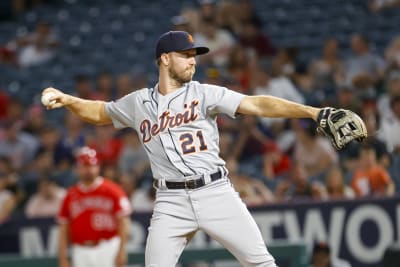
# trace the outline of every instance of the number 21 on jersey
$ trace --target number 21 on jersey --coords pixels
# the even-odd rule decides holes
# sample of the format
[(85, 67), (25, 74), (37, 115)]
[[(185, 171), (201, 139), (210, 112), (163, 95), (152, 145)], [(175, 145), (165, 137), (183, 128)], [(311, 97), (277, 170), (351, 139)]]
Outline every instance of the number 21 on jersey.
[(207, 150), (207, 145), (204, 138), (203, 133), (201, 130), (197, 130), (195, 138), (192, 133), (185, 133), (180, 135), (179, 139), (181, 143), (181, 147), (183, 155), (184, 154), (188, 154), (193, 153), (197, 151), (197, 145), (195, 141), (196, 138), (198, 141), (198, 150), (201, 151)]

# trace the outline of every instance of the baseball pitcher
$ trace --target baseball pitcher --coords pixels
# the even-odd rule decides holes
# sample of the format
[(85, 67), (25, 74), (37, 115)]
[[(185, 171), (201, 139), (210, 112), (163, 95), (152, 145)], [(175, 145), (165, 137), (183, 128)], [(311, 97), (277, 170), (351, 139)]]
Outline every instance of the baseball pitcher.
[(367, 134), (359, 117), (350, 112), (344, 111), (339, 112), (331, 108), (317, 108), (299, 104), (270, 96), (248, 96), (219, 86), (200, 83), (192, 80), (196, 65), (196, 56), (209, 52), (208, 47), (195, 47), (192, 35), (182, 31), (172, 31), (162, 34), (156, 45), (155, 56), (159, 69), (159, 81), (154, 87), (137, 90), (114, 102), (92, 101), (75, 97), (54, 88), (46, 88), (41, 94), (52, 93), (48, 109), (65, 107), (76, 114), (83, 120), (97, 125), (112, 124), (117, 128), (130, 127), (136, 129), (151, 162), (151, 167), (154, 178), (154, 185), (157, 189), (154, 211), (150, 224), (146, 247), (145, 257), (146, 267), (170, 267), (175, 266), (184, 248), (196, 231), (202, 230), (225, 247), (245, 266), (271, 267), (276, 265), (273, 257), (268, 251), (257, 226), (251, 215), (230, 183), (224, 160), (219, 157), (219, 135), (216, 120), (218, 114), (223, 113), (233, 117), (239, 114), (255, 115), (264, 117), (301, 118), (311, 118), (319, 122), (320, 132), (329, 136), (336, 147), (342, 147), (353, 139), (362, 140)]

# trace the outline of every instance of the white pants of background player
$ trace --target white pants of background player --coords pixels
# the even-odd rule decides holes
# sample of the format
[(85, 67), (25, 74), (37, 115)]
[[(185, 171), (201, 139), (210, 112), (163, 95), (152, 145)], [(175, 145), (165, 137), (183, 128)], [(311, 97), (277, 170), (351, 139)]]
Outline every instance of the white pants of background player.
[(157, 193), (154, 211), (150, 224), (145, 256), (146, 267), (171, 267), (175, 266), (183, 250), (193, 233), (198, 230), (202, 230), (229, 250), (240, 262), (244, 267), (275, 267), (275, 261), (268, 251), (256, 223), (237, 193), (227, 179), (221, 179), (195, 190), (178, 190), (158, 189)]
[(73, 245), (71, 253), (73, 267), (115, 267), (115, 260), (117, 252), (119, 248), (120, 242), (120, 237), (115, 237), (108, 240), (105, 240), (101, 242), (96, 246), (91, 247), (78, 245)]

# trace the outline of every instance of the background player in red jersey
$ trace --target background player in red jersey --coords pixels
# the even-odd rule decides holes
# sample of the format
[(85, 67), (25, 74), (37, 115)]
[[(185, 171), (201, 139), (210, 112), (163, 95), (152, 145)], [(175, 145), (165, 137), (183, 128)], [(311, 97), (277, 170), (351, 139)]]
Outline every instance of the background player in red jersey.
[(123, 266), (127, 261), (126, 245), (130, 220), (129, 215), (131, 211), (129, 200), (121, 188), (116, 184), (100, 176), (99, 177), (100, 164), (96, 151), (87, 147), (80, 149), (76, 157), (76, 169), (79, 180), (77, 184), (69, 189), (59, 212), (58, 221), (60, 226), (59, 257), (59, 267), (67, 267), (71, 266), (68, 257), (68, 248), (71, 243), (71, 248), (72, 266), (77, 267), (116, 267)]

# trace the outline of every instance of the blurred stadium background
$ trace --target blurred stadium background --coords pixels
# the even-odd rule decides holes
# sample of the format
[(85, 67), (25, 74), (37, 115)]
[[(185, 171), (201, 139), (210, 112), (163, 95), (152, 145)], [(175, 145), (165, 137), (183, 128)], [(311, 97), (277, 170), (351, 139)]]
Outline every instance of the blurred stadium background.
[[(322, 242), (330, 247), (332, 256), (346, 261), (353, 266), (400, 266), (400, 255), (396, 245), (400, 239), (400, 210), (398, 193), (400, 189), (400, 2), (393, 0), (205, 0), (201, 1), (151, 0), (3, 0), (0, 4), (0, 266), (56, 266), (57, 237), (54, 218), (65, 190), (76, 181), (73, 154), (78, 147), (88, 145), (98, 150), (102, 156), (104, 176), (120, 183), (131, 198), (135, 210), (130, 245), (130, 263), (140, 263), (153, 196), (149, 166), (136, 134), (128, 130), (116, 131), (110, 127), (94, 127), (80, 122), (64, 110), (45, 111), (40, 104), (40, 94), (43, 88), (53, 86), (82, 97), (112, 101), (135, 89), (154, 86), (158, 77), (154, 56), (154, 47), (159, 35), (168, 30), (186, 30), (192, 33), (196, 41), (210, 45), (215, 53), (198, 60), (196, 80), (219, 84), (247, 94), (271, 94), (315, 106), (330, 106), (350, 108), (360, 114), (367, 123), (370, 136), (364, 144), (353, 143), (343, 151), (334, 151), (325, 139), (315, 135), (315, 125), (307, 120), (271, 120), (242, 117), (234, 121), (224, 117), (219, 118), (221, 133), (221, 154), (227, 161), (233, 183), (252, 212), (266, 240), (281, 266), (309, 266), (312, 260), (313, 248)], [(199, 233), (182, 258), (185, 266), (237, 266), (233, 263), (215, 263), (217, 257), (229, 257), (204, 235)], [(207, 265), (190, 263), (190, 259), (211, 262)]]

